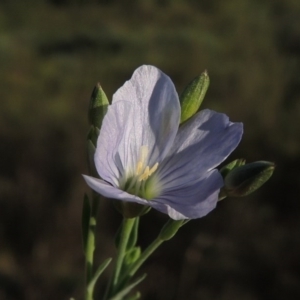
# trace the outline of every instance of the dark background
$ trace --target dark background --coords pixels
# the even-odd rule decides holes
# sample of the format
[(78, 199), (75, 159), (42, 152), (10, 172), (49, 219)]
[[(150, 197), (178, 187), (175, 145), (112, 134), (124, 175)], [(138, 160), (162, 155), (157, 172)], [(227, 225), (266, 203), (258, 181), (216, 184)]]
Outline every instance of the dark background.
[[(88, 129), (87, 110), (90, 95), (95, 84), (100, 81), (110, 100), (114, 91), (122, 85), (140, 64), (154, 64), (171, 77), (180, 93), (188, 82), (205, 69), (209, 72), (211, 84), (203, 106), (229, 114), (231, 121), (243, 121), (245, 130), (243, 141), (230, 159), (241, 157), (249, 162), (262, 159), (276, 162), (277, 168), (275, 174), (263, 188), (248, 197), (222, 201), (214, 211), (204, 218), (192, 221), (180, 230), (174, 239), (162, 245), (140, 272), (148, 272), (148, 278), (139, 286), (144, 299), (261, 300), (300, 299), (300, 204), (299, 200), (300, 138), (300, 0), (223, 0), (155, 1), (148, 0), (105, 1), (39, 0), (15, 1), (2, 0), (0, 6), (0, 299), (19, 300), (82, 298), (84, 265), (80, 231), (83, 192), (89, 191), (80, 174), (87, 173), (85, 140)], [(115, 253), (113, 238), (121, 219), (108, 201), (102, 200), (99, 217), (97, 263)], [(140, 244), (144, 247), (153, 239), (167, 218), (158, 212), (152, 211), (141, 220)], [(98, 294), (109, 275), (107, 271), (99, 284)]]

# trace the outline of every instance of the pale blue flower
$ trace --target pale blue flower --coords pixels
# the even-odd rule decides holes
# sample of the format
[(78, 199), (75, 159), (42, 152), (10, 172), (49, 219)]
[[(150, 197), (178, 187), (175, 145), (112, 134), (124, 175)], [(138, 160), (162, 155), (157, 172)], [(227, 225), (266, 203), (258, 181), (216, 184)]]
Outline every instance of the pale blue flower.
[(243, 130), (242, 123), (231, 123), (227, 116), (207, 109), (198, 112), (189, 120), (179, 127), (180, 117), (180, 105), (178, 95), (170, 78), (154, 66), (141, 66), (134, 73), (131, 79), (124, 84), (113, 96), (113, 100), (104, 118), (98, 139), (95, 157), (95, 164), (99, 175), (102, 179), (84, 176), (87, 183), (92, 189), (108, 198), (137, 203), (150, 206), (168, 215), (175, 220), (199, 218), (205, 215), (215, 208), (218, 198), (219, 191), (223, 184), (222, 177), (216, 168), (237, 146), (241, 138)]

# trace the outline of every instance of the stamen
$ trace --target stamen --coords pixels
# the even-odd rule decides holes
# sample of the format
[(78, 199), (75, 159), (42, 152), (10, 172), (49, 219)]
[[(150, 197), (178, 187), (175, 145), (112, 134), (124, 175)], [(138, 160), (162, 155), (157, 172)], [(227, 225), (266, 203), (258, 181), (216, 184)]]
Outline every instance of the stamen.
[(140, 160), (137, 165), (136, 172), (137, 175), (140, 175), (142, 171), (143, 167), (143, 164)]
[(149, 176), (150, 176), (157, 170), (159, 163), (157, 162), (149, 171)]
[(139, 160), (137, 164), (136, 173), (138, 175), (140, 175), (143, 170), (143, 169), (145, 166), (146, 161), (148, 156), (148, 147), (146, 146), (141, 146), (140, 151)]
[(145, 180), (149, 177), (149, 166), (147, 166), (144, 171), (142, 175), (141, 174), (138, 180), (140, 181)]
[(157, 185), (157, 179), (149, 178), (158, 168), (159, 163), (155, 163), (151, 168), (148, 164), (148, 157), (149, 151), (147, 146), (141, 146), (139, 155), (139, 159), (137, 163), (135, 172), (130, 172), (125, 174), (124, 181), (125, 182), (121, 184), (124, 185), (124, 190), (134, 195), (150, 200), (154, 198), (158, 194), (158, 190), (155, 186)]

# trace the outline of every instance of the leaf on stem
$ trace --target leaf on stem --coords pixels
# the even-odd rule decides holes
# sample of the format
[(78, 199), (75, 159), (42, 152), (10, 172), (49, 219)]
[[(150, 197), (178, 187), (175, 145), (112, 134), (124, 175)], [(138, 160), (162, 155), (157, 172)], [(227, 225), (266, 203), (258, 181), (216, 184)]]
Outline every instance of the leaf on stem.
[(110, 300), (121, 300), (136, 286), (142, 281), (146, 278), (147, 274), (144, 274), (138, 278), (129, 285), (116, 294), (116, 295), (109, 299)]
[(94, 289), (94, 287), (98, 279), (103, 272), (108, 266), (110, 263), (112, 259), (113, 258), (108, 258), (100, 265), (94, 274), (91, 280), (88, 285), (87, 289), (91, 291), (91, 293)]

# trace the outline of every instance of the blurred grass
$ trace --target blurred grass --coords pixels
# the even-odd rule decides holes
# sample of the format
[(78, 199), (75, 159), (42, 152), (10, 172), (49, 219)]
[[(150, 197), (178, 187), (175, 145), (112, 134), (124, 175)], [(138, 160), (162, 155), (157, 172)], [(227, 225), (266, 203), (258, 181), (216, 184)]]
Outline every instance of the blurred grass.
[[(300, 213), (299, 197), (300, 133), (300, 2), (295, 0), (255, 1), (251, 0), (173, 1), (58, 1), (40, 1), (30, 0), (22, 1), (1, 1), (0, 8), (0, 255), (0, 299), (66, 299), (73, 295), (80, 297), (82, 280), (81, 273), (83, 267), (80, 232), (80, 214), (83, 192), (87, 189), (80, 175), (86, 172), (85, 159), (85, 136), (88, 128), (86, 113), (89, 97), (96, 82), (100, 82), (109, 97), (130, 77), (134, 69), (143, 63), (156, 65), (171, 77), (180, 93), (186, 84), (205, 69), (209, 72), (211, 84), (203, 106), (224, 112), (234, 121), (242, 121), (245, 126), (244, 138), (235, 156), (253, 160), (266, 159), (275, 161), (278, 166), (274, 177), (262, 190), (247, 198), (238, 201), (232, 199), (220, 204), (218, 209), (205, 218), (187, 225), (177, 237), (164, 246), (147, 267), (148, 281), (141, 286), (146, 299), (184, 299), (300, 299), (299, 287)], [(111, 254), (113, 250), (112, 236), (118, 225), (118, 216), (105, 200), (101, 205), (107, 217), (100, 220), (99, 237), (99, 261)], [(159, 214), (152, 212), (143, 219), (141, 245), (150, 241), (165, 218)]]

